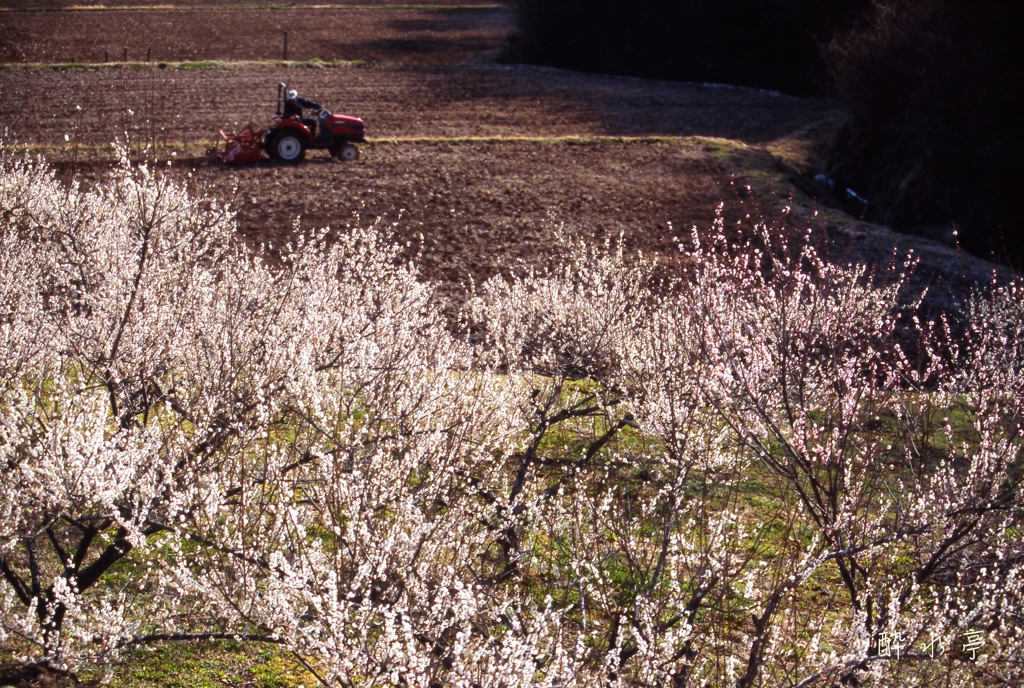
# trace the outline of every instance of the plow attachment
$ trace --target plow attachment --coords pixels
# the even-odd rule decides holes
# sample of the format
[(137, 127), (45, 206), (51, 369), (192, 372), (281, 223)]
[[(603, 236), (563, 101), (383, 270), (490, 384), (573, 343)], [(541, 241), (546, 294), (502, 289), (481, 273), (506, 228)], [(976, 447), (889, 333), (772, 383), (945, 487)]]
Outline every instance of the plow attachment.
[(228, 133), (218, 130), (223, 140), (223, 148), (218, 151), (218, 158), (222, 163), (231, 164), (246, 164), (253, 163), (259, 160), (262, 152), (261, 143), (265, 130), (255, 130), (251, 123), (237, 133)]

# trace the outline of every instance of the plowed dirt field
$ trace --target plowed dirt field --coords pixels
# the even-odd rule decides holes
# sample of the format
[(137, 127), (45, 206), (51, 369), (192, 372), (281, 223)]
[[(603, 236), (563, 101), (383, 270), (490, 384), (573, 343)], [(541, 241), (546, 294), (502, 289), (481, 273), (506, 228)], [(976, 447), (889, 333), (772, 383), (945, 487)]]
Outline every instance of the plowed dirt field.
[[(817, 203), (798, 191), (789, 199), (796, 173), (823, 141), (837, 113), (830, 101), (731, 88), (574, 73), (560, 70), (493, 63), (487, 57), (501, 48), (513, 23), (508, 5), (400, 7), (362, 3), (350, 7), (266, 9), (208, 3), (136, 9), (121, 0), (117, 10), (0, 11), (0, 26), (15, 38), (0, 46), (7, 64), (0, 67), (0, 126), (7, 129), (6, 140), (44, 153), (64, 169), (95, 179), (110, 167), (110, 143), (128, 136), (134, 150), (153, 144), (162, 160), (176, 154), (171, 173), (190, 176), (191, 184), (230, 203), (238, 215), (240, 233), (253, 242), (287, 243), (298, 230), (380, 221), (416, 256), (426, 277), (443, 282), (443, 292), (458, 300), (464, 281), (551, 262), (557, 233), (581, 234), (601, 240), (623, 236), (627, 246), (661, 256), (666, 267), (679, 266), (674, 238), (711, 225), (720, 201), (730, 222), (758, 216), (755, 201), (770, 214), (789, 203), (796, 223), (820, 209), (836, 256), (886, 262), (896, 244), (929, 256), (918, 276), (925, 282), (984, 278), (986, 267), (937, 246), (899, 236)], [(266, 161), (246, 168), (224, 168), (202, 153), (216, 142), (216, 130), (268, 125), (279, 81), (335, 110), (365, 118), (369, 140), (356, 163), (341, 164), (314, 150), (296, 167)], [(26, 63), (86, 60), (86, 46), (113, 54), (128, 46), (130, 60), (151, 45), (152, 62), (59, 68)], [(370, 64), (239, 63), (279, 57), (281, 30), (288, 30), (292, 57), (381, 61)], [(251, 20), (263, 33), (251, 41), (225, 29)], [(158, 64), (156, 60), (224, 60), (219, 64)], [(296, 17), (305, 29), (282, 28)]]
[[(149, 140), (161, 145), (198, 144), (178, 168), (193, 170), (193, 181), (232, 203), (245, 236), (282, 244), (290, 238), (296, 216), (302, 229), (385, 218), (400, 241), (412, 243), (428, 276), (441, 278), (456, 291), (469, 275), (478, 280), (523, 263), (542, 261), (559, 227), (596, 237), (625, 236), (629, 246), (665, 253), (672, 250), (670, 224), (685, 235), (691, 226), (710, 227), (719, 200), (736, 197), (731, 187), (736, 181), (787, 194), (775, 161), (761, 146), (831, 115), (829, 102), (731, 89), (583, 74), (523, 66), (477, 65), (425, 68), (390, 67), (243, 67), (197, 70), (110, 67), (99, 69), (14, 69), (2, 73), (4, 84), (17, 97), (0, 99), (0, 116), (20, 143), (43, 146), (55, 160), (76, 156), (77, 168), (105, 170), (111, 156), (96, 148), (122, 138), (126, 127), (136, 144)], [(247, 122), (266, 123), (274, 107), (275, 84), (285, 80), (318, 101), (366, 118), (370, 140), (357, 163), (335, 163), (325, 152), (311, 151), (298, 167), (266, 162), (245, 168), (226, 168), (195, 156), (195, 151), (213, 143), (216, 128), (235, 129)]]
[(833, 110), (827, 101), (776, 96), (750, 91), (584, 74), (524, 66), (482, 65), (421, 68), (397, 67), (240, 67), (202, 70), (114, 67), (95, 69), (9, 69), (1, 72), (0, 119), (20, 142), (60, 146), (66, 134), (84, 145), (107, 144), (127, 131), (136, 139), (151, 137), (162, 143), (211, 141), (219, 128), (235, 128), (249, 121), (266, 126), (275, 108), (276, 84), (284, 81), (332, 109), (365, 118), (370, 138), (551, 137), (578, 136), (714, 136), (754, 144), (768, 142), (828, 116)]
[[(233, 6), (212, 5), (63, 11), (0, 11), (0, 30), (5, 38), (0, 44), (0, 62), (45, 63), (94, 63), (117, 61), (276, 60), (353, 60), (442, 64), (456, 63), (500, 50), (511, 27), (510, 12), (496, 6), (417, 9), (402, 5), (400, 9), (337, 5)], [(286, 53), (284, 32), (288, 33)]]

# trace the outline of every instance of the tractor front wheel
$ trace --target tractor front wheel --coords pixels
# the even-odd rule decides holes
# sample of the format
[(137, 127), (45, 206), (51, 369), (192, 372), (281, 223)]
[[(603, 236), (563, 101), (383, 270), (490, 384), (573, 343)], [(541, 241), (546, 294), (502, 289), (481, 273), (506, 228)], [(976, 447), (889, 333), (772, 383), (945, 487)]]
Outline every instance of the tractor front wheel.
[(351, 162), (357, 160), (359, 156), (358, 148), (350, 143), (344, 143), (331, 148), (331, 154), (339, 160), (345, 162)]
[(296, 163), (302, 160), (305, 154), (305, 148), (301, 141), (295, 136), (290, 134), (285, 134), (275, 137), (273, 144), (273, 149), (276, 158), (289, 163)]

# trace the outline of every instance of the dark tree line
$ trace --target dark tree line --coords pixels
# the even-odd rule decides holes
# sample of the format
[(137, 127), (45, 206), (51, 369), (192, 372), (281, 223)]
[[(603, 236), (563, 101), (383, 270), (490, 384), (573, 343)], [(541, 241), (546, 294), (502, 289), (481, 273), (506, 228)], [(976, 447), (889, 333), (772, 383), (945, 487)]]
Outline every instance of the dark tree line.
[(909, 231), (956, 239), (967, 251), (1020, 266), (1024, 260), (1024, 209), (1019, 200), (1023, 177), (1021, 163), (1024, 147), (1021, 115), (1024, 110), (1024, 51), (1020, 43), (1024, 30), (1024, 3), (1005, 0), (876, 0), (871, 9), (849, 30), (824, 46), (823, 54), (831, 72), (831, 89), (847, 110), (848, 119), (836, 137), (827, 158), (832, 172), (860, 188), (871, 200), (872, 218)]
[(519, 34), (513, 48), (516, 58), (579, 70), (629, 74), (659, 78), (734, 83), (804, 93), (820, 89), (827, 73), (818, 55), (818, 41), (827, 37), (868, 5), (869, 0), (635, 0), (629, 3), (610, 0), (518, 0)]
[(904, 230), (957, 241), (968, 251), (1020, 265), (1024, 260), (1024, 207), (1015, 199), (1024, 180), (1020, 160), (1024, 150), (1020, 121), (1024, 105), (1024, 51), (1019, 46), (1024, 30), (1024, 3), (1013, 0), (637, 0), (627, 3), (604, 0), (518, 0), (519, 30), (510, 48), (513, 59), (581, 70), (669, 79), (722, 82), (776, 89), (798, 94), (819, 93), (835, 95), (849, 113), (823, 162), (827, 172), (869, 199), (867, 217)]

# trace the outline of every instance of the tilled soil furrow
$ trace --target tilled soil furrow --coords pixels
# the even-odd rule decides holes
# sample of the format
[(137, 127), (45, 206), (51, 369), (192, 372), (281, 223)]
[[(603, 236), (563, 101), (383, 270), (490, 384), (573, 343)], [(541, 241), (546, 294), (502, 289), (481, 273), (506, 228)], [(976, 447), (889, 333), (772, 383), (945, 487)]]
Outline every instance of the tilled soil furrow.
[(416, 260), (426, 278), (439, 281), (447, 298), (462, 299), (469, 277), (479, 283), (492, 275), (546, 266), (558, 258), (558, 235), (583, 235), (599, 241), (624, 236), (628, 248), (663, 254), (675, 251), (673, 226), (687, 233), (690, 225), (709, 226), (714, 216), (714, 200), (729, 194), (727, 165), (709, 160), (701, 142), (679, 140), (671, 142), (546, 145), (519, 141), (451, 145), (426, 142), (371, 146), (357, 163), (341, 164), (319, 153), (297, 167), (268, 163), (230, 170), (217, 165), (201, 164), (193, 169), (192, 182), (237, 208), (239, 229), (246, 237), (280, 246), (294, 239), (294, 222), (304, 231), (329, 226), (340, 232), (355, 224), (377, 223), (407, 248), (406, 257)]
[(269, 66), (198, 70), (105, 68), (96, 70), (0, 69), (0, 119), (8, 128), (7, 140), (30, 145), (60, 146), (69, 141), (91, 146), (108, 144), (129, 134), (135, 142), (192, 143), (214, 139), (218, 128), (237, 129), (249, 122), (266, 127), (275, 107), (276, 83), (285, 82), (336, 111), (364, 117), (370, 138), (554, 137), (575, 136), (712, 136), (752, 143), (767, 142), (831, 114), (834, 106), (826, 100), (787, 97), (754, 91), (596, 75), (521, 66), (485, 65), (435, 68), (363, 67), (292, 68)]
[[(502, 49), (512, 26), (512, 13), (503, 7), (455, 7), (436, 9), (341, 7), (304, 7), (231, 9), (179, 7), (106, 11), (0, 12), (0, 30), (6, 38), (0, 45), (0, 63), (85, 63), (147, 59), (154, 61), (311, 59), (453, 64)], [(286, 53), (284, 33), (288, 33)]]
[(412, 0), (405, 2), (396, 0), (202, 0), (0, 0), (0, 11), (42, 12), (77, 11), (100, 12), (107, 10), (130, 9), (155, 10), (200, 7), (254, 9), (316, 8), (328, 7), (390, 9), (486, 7), (511, 7), (515, 0)]
[(202, 3), (190, 2), (141, 4), (126, 1), (118, 3), (88, 4), (21, 5), (0, 2), (0, 13), (47, 13), (80, 12), (100, 13), (130, 11), (187, 11), (191, 10), (224, 11), (252, 10), (275, 11), (295, 9), (300, 10), (360, 10), (369, 9), (381, 11), (410, 10), (460, 10), (501, 9), (506, 6), (498, 2), (485, 2), (477, 3), (457, 1), (392, 3), (388, 2), (369, 2), (361, 1), (324, 3), (316, 0), (306, 0), (302, 2), (225, 2), (218, 0)]

